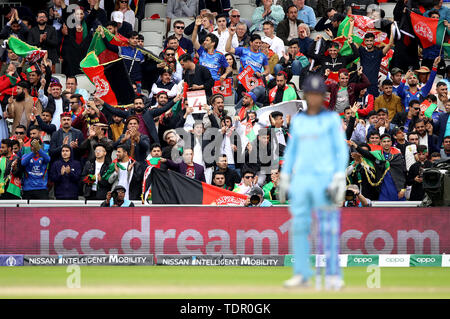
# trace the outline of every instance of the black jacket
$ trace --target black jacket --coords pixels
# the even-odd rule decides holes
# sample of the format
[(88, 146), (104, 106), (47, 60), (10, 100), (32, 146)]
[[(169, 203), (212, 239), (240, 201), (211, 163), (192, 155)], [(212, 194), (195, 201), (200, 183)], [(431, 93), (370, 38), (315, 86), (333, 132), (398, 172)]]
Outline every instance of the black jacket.
[[(87, 175), (95, 175), (95, 158), (92, 160), (90, 160), (85, 163), (81, 176), (81, 180), (84, 186), (83, 192), (83, 196), (88, 199), (104, 200), (106, 198), (107, 192), (111, 189), (111, 185), (109, 184), (107, 180), (100, 180), (97, 184), (97, 190), (94, 198), (92, 198), (92, 185), (88, 185), (85, 181)], [(100, 175), (103, 176), (109, 168), (110, 162), (105, 159), (105, 161), (102, 166), (100, 170)]]
[[(398, 127), (405, 126), (406, 121), (408, 112), (407, 111), (403, 111), (395, 114), (391, 122), (393, 124), (397, 125)], [(414, 131), (415, 123), (418, 119), (418, 116), (414, 116), (410, 121), (408, 125), (408, 132)]]
[(425, 161), (423, 164), (419, 162), (412, 164), (409, 170), (407, 177), (406, 184), (412, 186), (409, 200), (414, 201), (422, 201), (424, 197), (425, 193), (423, 187), (423, 183), (419, 183), (414, 180), (416, 176), (419, 176), (424, 168), (428, 168), (432, 167), (432, 163), (429, 161)]
[[(52, 134), (49, 153), (50, 156), (53, 161), (57, 160), (61, 158), (61, 151), (63, 143), (64, 137), (63, 133), (64, 133), (62, 129), (58, 129), (57, 131)], [(71, 128), (70, 130), (72, 134), (72, 141), (78, 140), (78, 145), (81, 145), (84, 140), (84, 137), (81, 131), (74, 128)], [(73, 149), (73, 155), (74, 159), (79, 161), (82, 155), (79, 148)]]
[[(290, 27), (289, 20), (287, 17), (281, 21), (278, 25), (276, 31), (276, 36), (283, 40), (284, 44), (287, 45), (289, 41), (286, 39), (289, 37), (289, 33)], [(297, 26), (302, 23), (303, 23), (303, 21), (299, 19), (296, 19), (296, 24)]]
[[(54, 65), (59, 62), (58, 51), (58, 45), (59, 45), (56, 31), (53, 26), (46, 25), (42, 33), (37, 26), (34, 27), (29, 31), (28, 36), (27, 43), (33, 46), (36, 46), (44, 50), (48, 50), (48, 56)], [(47, 32), (47, 36), (46, 40), (41, 43), (40, 40), (40, 34), (42, 34)]]
[[(23, 22), (20, 23), (20, 28), (17, 34), (16, 34), (19, 39), (26, 42), (27, 40), (29, 30)], [(6, 24), (0, 33), (0, 39), (8, 39), (9, 37), (10, 36), (14, 34), (10, 26)]]
[[(56, 109), (55, 100), (53, 96), (51, 95), (48, 96), (48, 101), (47, 106), (45, 109), (45, 110), (50, 111), (52, 115), (53, 115)], [(62, 96), (61, 97), (63, 101), (62, 103), (63, 107), (63, 112), (69, 112), (71, 109), (70, 104), (70, 100), (67, 99)]]
[(209, 69), (199, 64), (195, 64), (195, 70), (193, 74), (186, 73), (186, 71), (183, 72), (183, 79), (188, 85), (190, 87), (195, 84), (198, 85), (204, 85), (204, 89), (206, 94), (206, 97), (209, 98), (212, 94), (212, 89), (214, 85), (214, 80), (211, 75)]
[[(149, 133), (149, 138), (151, 139), (150, 143), (159, 143), (159, 139), (157, 131), (154, 122), (154, 118), (164, 113), (170, 109), (174, 105), (174, 101), (169, 101), (164, 107), (160, 108), (156, 108), (148, 109), (144, 110), (143, 117), (146, 126)], [(115, 108), (104, 102), (103, 109), (112, 114), (121, 117), (125, 119), (130, 116), (135, 114), (134, 108), (126, 111), (118, 108)]]
[[(132, 157), (138, 162), (144, 162), (146, 158), (150, 148), (150, 141), (148, 136), (141, 134), (139, 143), (135, 145), (135, 148), (134, 153)], [(122, 134), (119, 138), (114, 144), (114, 148), (116, 149), (122, 143), (121, 141), (125, 134)], [(131, 148), (131, 141), (129, 138), (124, 144)]]

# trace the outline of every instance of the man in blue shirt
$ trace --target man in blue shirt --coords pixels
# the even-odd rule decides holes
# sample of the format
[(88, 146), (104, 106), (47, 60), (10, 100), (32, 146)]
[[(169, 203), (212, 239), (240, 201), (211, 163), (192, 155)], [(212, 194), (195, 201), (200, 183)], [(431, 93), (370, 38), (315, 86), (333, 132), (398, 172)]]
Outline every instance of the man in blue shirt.
[(406, 74), (405, 79), (403, 79), (401, 83), (397, 89), (397, 95), (402, 99), (402, 103), (405, 107), (405, 110), (408, 111), (409, 102), (412, 100), (416, 100), (423, 101), (429, 93), (432, 87), (435, 77), (436, 77), (437, 67), (441, 59), (439, 55), (434, 61), (432, 70), (429, 78), (425, 85), (419, 90), (418, 87), (419, 82), (417, 77), (411, 69)]
[[(228, 76), (233, 71), (226, 60), (225, 56), (221, 53), (216, 50), (218, 45), (219, 39), (215, 34), (210, 33), (206, 36), (202, 45), (201, 46), (199, 42), (197, 36), (198, 29), (202, 22), (201, 17), (197, 17), (192, 35), (193, 43), (195, 49), (196, 49), (199, 56), (199, 63), (209, 69), (211, 73), (212, 78), (216, 81), (221, 80), (221, 81), (225, 80)], [(221, 70), (225, 70), (225, 71), (221, 76)]]
[(25, 172), (23, 180), (23, 199), (48, 199), (47, 183), (48, 179), (48, 174), (47, 167), (51, 157), (42, 149), (42, 141), (38, 138), (34, 138), (31, 142), (31, 148), (32, 152), (24, 155), (21, 160), (21, 164), (24, 168)]
[(450, 9), (446, 6), (443, 5), (443, 0), (439, 0), (437, 4), (432, 8), (424, 13), (425, 18), (426, 17), (429, 17), (430, 11), (434, 11), (436, 10), (438, 11), (440, 16), (439, 17), (440, 20), (445, 20), (449, 22), (450, 22)]
[[(261, 37), (257, 34), (253, 34), (250, 39), (250, 44), (248, 48), (241, 47), (233, 48), (231, 44), (232, 38), (236, 31), (236, 27), (230, 27), (229, 31), (230, 35), (227, 41), (226, 47), (226, 51), (229, 53), (234, 54), (240, 57), (240, 68), (239, 72), (242, 72), (248, 65), (252, 68), (255, 73), (253, 74), (258, 78), (265, 77), (269, 75), (270, 73), (267, 56), (260, 51), (261, 41)], [(245, 90), (243, 86), (239, 83), (237, 91), (239, 97), (241, 93)]]
[(294, 0), (294, 4), (296, 5), (298, 10), (298, 14), (297, 19), (301, 20), (305, 23), (311, 28), (314, 28), (317, 22), (315, 14), (313, 9), (305, 4), (305, 0)]

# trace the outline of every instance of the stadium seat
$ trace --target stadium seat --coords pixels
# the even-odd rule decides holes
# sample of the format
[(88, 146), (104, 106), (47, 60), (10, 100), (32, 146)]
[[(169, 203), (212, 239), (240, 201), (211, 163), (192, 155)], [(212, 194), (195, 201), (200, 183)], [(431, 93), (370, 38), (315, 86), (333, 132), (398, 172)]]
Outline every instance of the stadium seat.
[(144, 36), (144, 46), (162, 46), (163, 44), (164, 38), (163, 33), (158, 32), (154, 31), (147, 31), (145, 32), (141, 32), (140, 34)]
[(246, 0), (231, 0), (230, 3), (233, 8), (237, 5), (243, 5), (241, 4), (245, 5), (249, 4), (254, 3), (254, 1)]
[(248, 4), (238, 4), (234, 6), (235, 8), (239, 10), (240, 14), (242, 19), (246, 19), (250, 21), (252, 21), (252, 16), (254, 11), (256, 7), (255, 5), (246, 3)]
[(233, 92), (234, 93), (230, 96), (226, 97), (224, 97), (224, 104), (228, 106), (233, 106), (234, 109), (235, 101), (235, 93)]
[(189, 26), (191, 23), (195, 21), (194, 18), (190, 18), (182, 17), (179, 18), (177, 17), (172, 19), (170, 29), (169, 31), (172, 32), (174, 31), (173, 26), (174, 21), (179, 20), (183, 21), (185, 25), (185, 27)]
[(78, 88), (83, 88), (87, 90), (89, 94), (90, 93), (93, 93), (95, 90), (95, 86), (94, 86), (86, 75), (82, 74), (83, 75), (76, 75), (77, 80), (78, 84)]
[(156, 20), (148, 19), (143, 19), (141, 22), (141, 32), (145, 32), (149, 31), (158, 32), (164, 34), (166, 30), (166, 20), (164, 19), (154, 19)]
[(227, 116), (229, 116), (233, 118), (236, 114), (236, 112), (234, 104), (232, 105), (226, 105), (224, 106), (224, 110), (227, 111)]
[(162, 18), (164, 19), (166, 18), (167, 4), (161, 3), (149, 3), (145, 5), (145, 17), (148, 18), (152, 16), (154, 14), (159, 14), (161, 19)]
[(291, 81), (291, 82), (295, 84), (296, 88), (299, 89), (299, 78), (301, 78), (297, 75), (293, 75)]
[(147, 46), (143, 47), (147, 50), (148, 50), (157, 56), (159, 56), (159, 55), (163, 49), (162, 46)]
[(141, 93), (147, 97), (149, 96), (149, 91), (144, 89), (143, 90), (142, 88)]
[(394, 17), (393, 13), (396, 3), (391, 3), (386, 2), (386, 3), (379, 3), (380, 9), (384, 10), (385, 14), (385, 18), (392, 18)]
[(52, 77), (56, 78), (60, 82), (63, 87), (64, 90), (66, 81), (66, 76), (65, 74), (55, 73), (51, 75), (53, 76)]

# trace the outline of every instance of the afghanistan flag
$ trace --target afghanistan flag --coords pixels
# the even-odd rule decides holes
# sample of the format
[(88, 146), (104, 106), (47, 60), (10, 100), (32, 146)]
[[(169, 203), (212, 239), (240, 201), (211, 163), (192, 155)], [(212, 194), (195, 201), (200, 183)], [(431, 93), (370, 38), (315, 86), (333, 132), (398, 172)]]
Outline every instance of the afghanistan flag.
[(114, 106), (121, 105), (127, 105), (133, 102), (133, 99), (135, 95), (126, 67), (122, 59), (119, 59), (102, 64), (99, 63), (99, 60), (94, 51), (92, 51), (79, 63), (82, 70), (96, 87), (96, 96), (100, 98), (107, 103)]
[(413, 28), (414, 32), (419, 39), (421, 43), (423, 48), (427, 48), (433, 45), (440, 45), (444, 40), (446, 33), (447, 29), (444, 24), (444, 20), (435, 19), (422, 16), (413, 12), (410, 12), (411, 21)]
[(429, 118), (432, 118), (432, 114), (434, 113), (437, 108), (437, 104), (431, 102), (427, 100), (424, 100), (420, 105), (420, 112)]
[(151, 169), (150, 180), (152, 191), (152, 204), (191, 204), (214, 205), (230, 205), (243, 206), (247, 198), (246, 195), (240, 194), (199, 181), (185, 176), (177, 172), (169, 170), (163, 170), (155, 167)]
[(47, 52), (46, 50), (42, 50), (37, 47), (29, 45), (16, 37), (12, 36), (10, 36), (8, 40), (8, 45), (11, 50), (17, 55), (26, 59), (27, 62), (31, 63), (31, 64), (36, 62), (40, 59), (44, 57)]
[(99, 28), (103, 28), (103, 31), (105, 35), (105, 38), (110, 44), (118, 46), (129, 46), (128, 39), (119, 34), (115, 35), (109, 32), (105, 27), (99, 26), (93, 36), (93, 38), (87, 52), (89, 53), (93, 50), (101, 64), (114, 60), (118, 59), (117, 53), (111, 51), (106, 48), (104, 41), (100, 35)]

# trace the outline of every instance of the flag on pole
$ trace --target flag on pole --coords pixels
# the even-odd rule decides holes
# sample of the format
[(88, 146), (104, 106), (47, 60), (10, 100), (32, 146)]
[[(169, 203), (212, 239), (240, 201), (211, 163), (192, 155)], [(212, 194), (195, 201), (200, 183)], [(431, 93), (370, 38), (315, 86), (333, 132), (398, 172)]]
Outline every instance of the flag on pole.
[(14, 36), (10, 36), (8, 40), (8, 45), (11, 50), (17, 55), (21, 57), (25, 58), (25, 60), (31, 64), (36, 62), (40, 59), (44, 57), (47, 52), (46, 50), (42, 50), (36, 46), (32, 46), (28, 44)]
[(123, 105), (127, 105), (132, 103), (135, 95), (126, 67), (122, 59), (114, 60), (103, 64), (99, 64), (99, 60), (94, 51), (91, 51), (80, 63), (82, 70), (96, 87), (96, 96), (100, 98), (107, 103), (114, 106)]
[(432, 114), (434, 113), (437, 108), (437, 104), (431, 102), (427, 100), (424, 100), (420, 105), (420, 112), (429, 118), (432, 118)]
[(439, 45), (442, 43), (447, 31), (447, 29), (444, 24), (444, 20), (435, 19), (422, 16), (413, 12), (410, 12), (411, 21), (413, 28), (414, 32), (419, 39), (424, 49), (429, 47), (433, 45)]
[(110, 32), (104, 26), (99, 26), (93, 36), (93, 38), (87, 52), (89, 53), (93, 50), (98, 58), (100, 64), (102, 64), (114, 60), (118, 59), (118, 54), (107, 49), (103, 39), (102, 38), (100, 32), (100, 28), (102, 28), (106, 39), (110, 44), (118, 46), (128, 46), (129, 44), (128, 39), (119, 34), (114, 35)]

